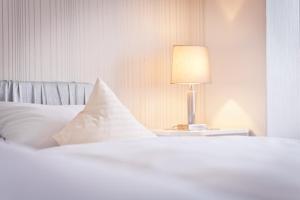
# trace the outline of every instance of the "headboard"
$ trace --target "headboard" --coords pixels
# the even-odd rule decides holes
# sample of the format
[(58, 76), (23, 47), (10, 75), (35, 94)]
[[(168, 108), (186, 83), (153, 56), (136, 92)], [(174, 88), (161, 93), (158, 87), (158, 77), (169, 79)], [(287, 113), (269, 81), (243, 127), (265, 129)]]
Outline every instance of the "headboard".
[(4, 80), (0, 80), (0, 101), (10, 102), (31, 103), (39, 104), (56, 105), (84, 105), (87, 101), (92, 89), (93, 85), (89, 83), (69, 82), (42, 82), (20, 81)]

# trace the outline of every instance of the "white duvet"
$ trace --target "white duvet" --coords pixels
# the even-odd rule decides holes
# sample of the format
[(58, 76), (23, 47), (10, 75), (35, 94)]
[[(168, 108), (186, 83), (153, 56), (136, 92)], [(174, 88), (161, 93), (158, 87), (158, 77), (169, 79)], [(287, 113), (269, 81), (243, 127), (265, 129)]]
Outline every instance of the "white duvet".
[[(3, 185), (5, 178), (0, 180), (0, 190), (2, 195), (12, 197), (10, 191), (17, 191), (21, 196), (28, 195), (29, 199), (40, 199), (29, 193), (20, 193), (20, 186), (10, 179), (26, 180), (26, 176), (31, 175), (31, 179), (24, 182), (26, 190), (34, 190), (33, 183), (39, 183), (39, 191), (35, 193), (49, 197), (44, 199), (126, 199), (167, 199), (242, 200), (264, 199), (275, 200), (279, 199), (286, 200), (300, 200), (300, 141), (284, 139), (247, 137), (234, 137), (161, 137), (155, 138), (122, 140), (91, 144), (63, 146), (32, 153), (29, 161), (23, 158), (22, 165), (9, 168), (9, 164), (0, 162), (1, 169), (7, 165), (7, 171), (12, 173), (4, 173), (7, 183)], [(36, 168), (30, 175), (30, 167), (33, 162)], [(28, 167), (27, 171), (22, 172), (23, 166)], [(12, 199), (21, 199), (23, 198), (8, 198)]]

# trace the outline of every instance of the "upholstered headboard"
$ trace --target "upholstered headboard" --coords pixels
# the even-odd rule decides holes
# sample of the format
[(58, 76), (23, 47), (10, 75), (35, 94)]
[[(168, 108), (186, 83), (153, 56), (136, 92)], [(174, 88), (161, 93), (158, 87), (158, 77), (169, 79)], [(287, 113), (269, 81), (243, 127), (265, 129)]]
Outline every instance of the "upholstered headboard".
[(92, 89), (92, 84), (88, 83), (70, 82), (40, 82), (22, 81), (0, 80), (0, 101), (12, 102), (31, 103), (39, 104), (56, 105), (81, 105), (86, 104), (87, 101)]

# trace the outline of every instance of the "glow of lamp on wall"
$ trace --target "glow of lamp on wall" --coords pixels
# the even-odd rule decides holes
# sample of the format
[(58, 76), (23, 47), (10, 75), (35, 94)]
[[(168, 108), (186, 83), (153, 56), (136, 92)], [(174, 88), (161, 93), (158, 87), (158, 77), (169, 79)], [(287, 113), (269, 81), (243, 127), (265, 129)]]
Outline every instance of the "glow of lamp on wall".
[(176, 45), (173, 49), (172, 73), (171, 78), (171, 84), (185, 84), (189, 85), (189, 90), (187, 95), (188, 125), (188, 129), (203, 129), (207, 126), (203, 124), (195, 124), (196, 107), (195, 104), (196, 100), (196, 96), (194, 86), (197, 84), (204, 84), (210, 82), (210, 72), (208, 51), (207, 47), (199, 46)]

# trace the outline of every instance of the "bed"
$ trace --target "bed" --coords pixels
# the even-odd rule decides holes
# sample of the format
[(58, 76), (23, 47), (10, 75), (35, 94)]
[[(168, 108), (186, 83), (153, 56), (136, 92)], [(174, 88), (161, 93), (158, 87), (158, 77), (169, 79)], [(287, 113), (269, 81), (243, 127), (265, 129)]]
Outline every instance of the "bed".
[(263, 200), (300, 200), (300, 140), (274, 138), (233, 136), (227, 137), (180, 137), (150, 137), (118, 139), (94, 143), (74, 144), (44, 148), (38, 150), (34, 148), (5, 141), (0, 142), (0, 165), (3, 174), (0, 179), (0, 198), (5, 200), (26, 199), (52, 199), (123, 199), (127, 200), (136, 199), (171, 199), (246, 200), (256, 199)]

